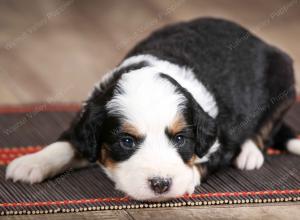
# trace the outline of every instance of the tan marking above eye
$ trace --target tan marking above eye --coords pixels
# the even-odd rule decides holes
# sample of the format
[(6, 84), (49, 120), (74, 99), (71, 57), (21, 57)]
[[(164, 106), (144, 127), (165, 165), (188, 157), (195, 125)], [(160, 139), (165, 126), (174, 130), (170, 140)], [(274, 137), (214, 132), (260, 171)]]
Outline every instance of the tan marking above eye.
[(128, 134), (134, 136), (132, 137), (141, 138), (143, 137), (143, 134), (133, 125), (127, 122), (126, 121), (123, 125), (122, 123), (121, 130), (121, 131)]
[(177, 115), (173, 121), (169, 127), (168, 125), (168, 131), (171, 135), (175, 135), (182, 131), (183, 129), (187, 127), (187, 124), (184, 118), (180, 113), (179, 115)]

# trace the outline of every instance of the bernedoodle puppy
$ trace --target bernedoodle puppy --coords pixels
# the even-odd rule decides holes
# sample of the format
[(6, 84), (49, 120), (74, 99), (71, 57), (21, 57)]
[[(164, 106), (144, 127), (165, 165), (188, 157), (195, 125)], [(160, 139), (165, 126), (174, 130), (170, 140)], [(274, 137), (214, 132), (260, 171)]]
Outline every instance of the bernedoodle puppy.
[(37, 183), (70, 169), (86, 166), (90, 163), (99, 163), (108, 176), (115, 182), (117, 188), (133, 198), (140, 200), (165, 200), (193, 192), (196, 186), (213, 171), (234, 164), (238, 169), (247, 170), (259, 169), (264, 163), (264, 150), (268, 147), (283, 147), (293, 153), (300, 154), (300, 140), (296, 139), (294, 132), (282, 121), (283, 117), (295, 100), (294, 76), (291, 58), (280, 50), (264, 42), (239, 25), (222, 19), (201, 18), (191, 21), (167, 26), (155, 32), (132, 49), (120, 64), (98, 83), (69, 128), (56, 141), (39, 152), (17, 158), (8, 166), (6, 177), (15, 181)]

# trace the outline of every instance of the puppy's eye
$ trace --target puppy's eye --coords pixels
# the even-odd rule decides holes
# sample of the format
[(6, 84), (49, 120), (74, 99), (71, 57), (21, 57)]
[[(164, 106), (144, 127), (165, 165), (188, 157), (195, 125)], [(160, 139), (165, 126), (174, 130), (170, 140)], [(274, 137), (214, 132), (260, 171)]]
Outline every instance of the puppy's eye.
[(185, 142), (185, 137), (182, 135), (177, 135), (174, 137), (174, 141), (177, 146), (182, 146)]
[(124, 136), (126, 137), (121, 137), (119, 143), (120, 141), (120, 146), (125, 149), (133, 149), (131, 148), (135, 147), (135, 141), (132, 137), (128, 136)]

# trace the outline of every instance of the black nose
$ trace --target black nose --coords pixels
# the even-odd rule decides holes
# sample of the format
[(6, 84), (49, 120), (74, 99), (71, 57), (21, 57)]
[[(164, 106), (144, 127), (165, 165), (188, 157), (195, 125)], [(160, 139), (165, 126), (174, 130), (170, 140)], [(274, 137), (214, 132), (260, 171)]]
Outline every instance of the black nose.
[(169, 190), (170, 187), (172, 182), (172, 179), (170, 178), (155, 177), (150, 179), (149, 180), (150, 186), (155, 193), (161, 194)]

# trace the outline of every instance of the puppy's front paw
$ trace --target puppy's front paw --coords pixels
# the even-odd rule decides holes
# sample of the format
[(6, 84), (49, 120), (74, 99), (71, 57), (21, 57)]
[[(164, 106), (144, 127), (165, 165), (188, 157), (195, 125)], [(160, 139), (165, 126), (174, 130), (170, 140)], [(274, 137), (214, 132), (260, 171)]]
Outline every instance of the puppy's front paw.
[(249, 140), (242, 145), (241, 153), (240, 151), (240, 153), (236, 159), (235, 162), (236, 167), (239, 169), (244, 170), (248, 170), (259, 169), (263, 165), (264, 159), (263, 153), (261, 152), (253, 141)]
[(12, 161), (8, 166), (6, 170), (6, 179), (11, 179), (15, 182), (20, 181), (33, 184), (33, 183), (37, 183), (41, 182), (48, 177), (49, 177), (49, 166), (47, 163), (47, 159), (38, 153), (34, 153), (36, 154), (26, 155), (18, 158)]

